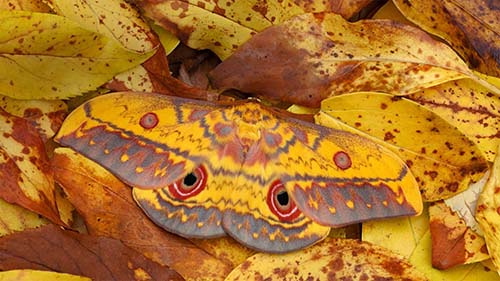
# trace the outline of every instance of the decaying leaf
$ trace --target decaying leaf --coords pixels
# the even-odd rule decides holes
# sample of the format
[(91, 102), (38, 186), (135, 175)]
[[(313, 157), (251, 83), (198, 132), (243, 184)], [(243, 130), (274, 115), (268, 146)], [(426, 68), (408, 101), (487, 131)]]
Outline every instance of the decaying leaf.
[(6, 32), (0, 32), (0, 94), (20, 99), (51, 99), (72, 97), (94, 89), (108, 81), (116, 74), (136, 66), (151, 56), (153, 52), (142, 54), (128, 51), (114, 40), (97, 33), (92, 32), (83, 28), (66, 18), (57, 15), (19, 11), (0, 11), (0, 29)]
[(407, 99), (379, 93), (353, 93), (334, 97), (323, 101), (321, 110), (316, 117), (316, 122), (325, 126), (344, 129), (357, 133), (363, 132), (369, 137), (390, 149), (400, 156), (407, 164), (419, 184), (423, 199), (427, 201), (433, 201), (450, 197), (462, 191), (468, 187), (471, 180), (474, 181), (480, 178), (487, 168), (487, 162), (478, 149), (465, 135), (432, 112), (420, 105)]
[(431, 204), (429, 208), (430, 224), (430, 230), (432, 242), (432, 267), (439, 269), (447, 269), (457, 265), (478, 262), (489, 258), (484, 239), (476, 232), (470, 228), (460, 216), (449, 208), (444, 202), (439, 201)]
[(115, 39), (124, 47), (130, 51), (140, 53), (147, 53), (152, 51), (158, 47), (159, 41), (146, 22), (142, 20), (137, 10), (124, 0), (108, 0), (104, 1), (94, 0), (75, 0), (71, 1), (61, 0), (47, 0), (48, 4), (59, 14), (77, 23), (81, 26), (96, 33), (105, 35), (106, 37)]
[(154, 20), (159, 25), (174, 33), (186, 45), (195, 49), (210, 49), (222, 59), (229, 57), (236, 49), (257, 33), (272, 25), (280, 23), (296, 15), (306, 12), (335, 12), (348, 19), (373, 0), (313, 1), (300, 1), (288, 0), (282, 1), (270, 0), (220, 1), (201, 0), (197, 1), (163, 0), (136, 0), (135, 3), (144, 11), (146, 16)]
[(18, 117), (12, 115), (0, 108), (0, 149), (0, 177), (2, 180), (0, 184), (0, 198), (10, 203), (15, 203), (19, 205), (44, 216), (56, 223), (63, 224), (59, 216), (56, 204), (54, 190), (54, 180), (48, 157), (45, 150), (44, 143), (37, 130), (28, 120)]
[(41, 137), (45, 141), (54, 136), (57, 131), (60, 127), (67, 112), (67, 106), (62, 100), (54, 100), (50, 101), (44, 100), (19, 100), (0, 95), (0, 108), (13, 115), (19, 117), (29, 120), (36, 126)]
[(408, 96), (408, 98), (421, 104), (428, 108), (467, 135), (477, 146), (483, 153), (488, 161), (493, 161), (495, 155), (496, 149), (500, 143), (500, 133), (498, 129), (500, 126), (500, 96), (494, 94), (489, 90), (470, 79), (459, 79), (461, 80), (452, 81), (417, 92)]
[(422, 274), (400, 256), (384, 248), (365, 242), (349, 239), (342, 239), (328, 238), (324, 241), (304, 250), (283, 255), (276, 255), (260, 253), (251, 257), (231, 272), (225, 281), (248, 280), (350, 280), (386, 280), (427, 280)]
[(229, 273), (232, 268), (221, 260), (216, 259), (187, 240), (166, 232), (154, 224), (135, 203), (131, 194), (131, 189), (97, 164), (67, 148), (58, 148), (52, 160), (57, 181), (62, 185), (70, 200), (85, 220), (89, 233), (110, 237), (121, 240), (128, 246), (142, 253), (147, 257), (163, 265), (167, 265), (181, 274), (185, 279), (192, 280), (206, 278), (221, 280)]
[(0, 10), (21, 10), (25, 11), (42, 12), (46, 12), (44, 13), (50, 12), (50, 7), (42, 0), (7, 0), (5, 1), (0, 1)]
[(374, 221), (363, 223), (362, 234), (363, 240), (387, 248), (408, 258), (411, 263), (430, 280), (435, 281), (447, 281), (451, 280), (466, 281), (481, 281), (483, 280), (496, 281), (500, 280), (500, 276), (496, 272), (491, 270), (491, 267), (487, 267), (481, 263), (476, 263), (458, 266), (445, 270), (439, 270), (432, 267), (431, 248), (432, 244), (429, 226), (428, 210), (425, 207), (424, 213), (418, 217), (402, 218), (379, 221)]
[(97, 280), (183, 280), (180, 276), (173, 270), (149, 260), (139, 253), (127, 247), (119, 240), (82, 234), (70, 231), (65, 231), (54, 225), (48, 225), (37, 229), (27, 230), (0, 238), (0, 270), (27, 269), (45, 270), (84, 276)]
[(19, 206), (12, 204), (0, 199), (0, 237), (13, 233), (17, 231), (22, 231), (26, 229), (38, 227), (47, 224), (49, 221), (39, 216), (39, 215)]
[(490, 176), (479, 198), (478, 205), (477, 203), (476, 217), (484, 234), (487, 247), (497, 271), (500, 275), (500, 234), (498, 230), (500, 229), (500, 157), (498, 153), (491, 170)]
[(444, 39), (474, 68), (484, 73), (495, 76), (500, 76), (500, 20), (500, 6), (497, 1), (485, 0), (470, 1), (464, 0), (439, 0), (435, 1), (415, 0), (393, 0), (400, 11), (410, 20), (414, 22), (423, 29)]
[(47, 271), (25, 269), (23, 270), (12, 270), (0, 272), (0, 281), (30, 281), (34, 280), (41, 281), (91, 281), (92, 279), (86, 277), (68, 274), (64, 273), (60, 273)]
[(336, 14), (305, 14), (294, 17), (280, 25), (271, 27), (256, 35), (210, 73), (214, 87), (221, 89), (235, 89), (267, 98), (312, 107), (318, 107), (321, 101), (329, 96), (358, 91), (371, 91), (384, 92), (400, 95), (409, 94), (435, 85), (469, 76), (475, 77), (462, 60), (446, 45), (433, 39), (421, 30), (392, 21), (384, 20), (365, 20), (349, 23)]

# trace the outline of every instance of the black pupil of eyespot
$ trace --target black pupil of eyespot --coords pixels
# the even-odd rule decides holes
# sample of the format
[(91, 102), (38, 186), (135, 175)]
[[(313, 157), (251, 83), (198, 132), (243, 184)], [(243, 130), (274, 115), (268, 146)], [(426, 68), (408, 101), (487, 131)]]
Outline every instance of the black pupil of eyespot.
[(281, 206), (286, 206), (288, 204), (289, 200), (288, 193), (286, 191), (282, 191), (278, 193), (276, 197), (278, 202)]
[(191, 186), (195, 184), (197, 180), (197, 176), (193, 173), (189, 173), (188, 176), (187, 174), (183, 181), (183, 184), (187, 186)]

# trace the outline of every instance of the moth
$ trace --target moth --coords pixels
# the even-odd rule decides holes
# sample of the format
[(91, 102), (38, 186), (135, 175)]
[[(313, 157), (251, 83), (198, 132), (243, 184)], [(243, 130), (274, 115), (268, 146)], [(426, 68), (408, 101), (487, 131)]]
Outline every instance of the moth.
[(363, 137), (344, 131), (331, 129), (296, 119), (254, 101), (248, 101), (220, 104), (154, 94), (122, 92), (108, 94), (92, 99), (73, 111), (65, 120), (55, 139), (63, 146), (67, 146), (100, 164), (131, 187), (134, 199), (151, 220), (166, 230), (187, 238), (211, 238), (229, 235), (248, 247), (261, 251), (280, 253), (301, 249), (321, 240), (327, 236), (331, 227), (338, 227), (367, 220), (421, 214), (422, 201), (416, 181), (406, 165), (390, 151)]

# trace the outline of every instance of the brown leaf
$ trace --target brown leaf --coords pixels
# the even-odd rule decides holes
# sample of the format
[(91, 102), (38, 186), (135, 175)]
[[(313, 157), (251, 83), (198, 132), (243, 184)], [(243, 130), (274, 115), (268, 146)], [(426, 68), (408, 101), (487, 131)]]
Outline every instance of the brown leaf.
[(48, 157), (45, 150), (44, 143), (37, 130), (28, 120), (18, 117), (12, 115), (0, 108), (0, 129), (3, 133), (0, 136), (0, 177), (2, 181), (0, 192), (0, 197), (8, 202), (17, 204), (42, 215), (54, 222), (60, 224), (64, 224), (60, 219), (55, 199), (54, 188), (54, 180)]
[(319, 102), (329, 96), (350, 92), (363, 91), (387, 92), (396, 95), (405, 95), (448, 81), (474, 75), (454, 52), (447, 46), (437, 41), (418, 29), (395, 22), (384, 20), (367, 20), (351, 23), (334, 14), (305, 14), (294, 17), (280, 25), (271, 27), (256, 35), (213, 71), (211, 75), (213, 86), (220, 89), (234, 89), (264, 97), (311, 107), (319, 107)]
[(430, 224), (430, 229), (432, 240), (432, 266), (439, 269), (447, 269), (457, 265), (480, 261), (490, 258), (483, 238), (466, 225), (465, 221), (454, 212), (442, 201), (434, 202), (429, 208)]
[(432, 1), (418, 0), (414, 1), (402, 0), (395, 0), (393, 1), (401, 12), (409, 19), (417, 24), (423, 29), (444, 39), (474, 68), (484, 73), (495, 76), (500, 76), (500, 20), (500, 3), (496, 0), (479, 0), (475, 1), (459, 0), (440, 0)]
[(67, 148), (61, 148), (56, 150), (52, 163), (55, 171), (56, 179), (63, 187), (69, 198), (84, 218), (90, 233), (110, 237), (121, 240), (128, 246), (142, 253), (147, 257), (163, 265), (167, 265), (177, 271), (185, 278), (190, 280), (208, 278), (215, 280), (222, 280), (231, 270), (230, 266), (211, 256), (187, 240), (166, 232), (152, 223), (132, 199), (131, 189), (95, 163)]
[(91, 236), (63, 230), (54, 225), (48, 225), (38, 229), (28, 230), (0, 238), (0, 270), (25, 269), (32, 269), (54, 271), (90, 277), (94, 280), (183, 280), (175, 271), (145, 258), (137, 252), (125, 246), (121, 241), (110, 238)]
[(173, 96), (178, 96), (190, 98), (206, 100), (208, 97), (208, 92), (199, 88), (192, 87), (171, 76), (167, 59), (164, 49), (161, 46), (152, 57), (139, 66), (115, 76), (105, 87), (113, 91), (128, 91), (151, 92), (160, 93)]

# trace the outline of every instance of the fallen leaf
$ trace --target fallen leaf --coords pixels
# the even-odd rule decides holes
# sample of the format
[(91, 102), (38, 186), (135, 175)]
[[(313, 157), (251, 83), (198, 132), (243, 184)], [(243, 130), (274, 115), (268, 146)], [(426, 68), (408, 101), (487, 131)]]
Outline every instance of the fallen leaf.
[(430, 280), (435, 281), (447, 281), (451, 280), (462, 281), (484, 281), (482, 280), (496, 281), (500, 280), (500, 276), (494, 271), (486, 267), (481, 263), (476, 263), (458, 266), (445, 270), (439, 270), (432, 267), (431, 243), (431, 236), (429, 226), (428, 209), (424, 208), (423, 214), (418, 217), (401, 218), (378, 221), (372, 221), (363, 223), (362, 234), (363, 240), (387, 248), (408, 258), (411, 263)]
[(500, 6), (497, 1), (485, 0), (472, 1), (462, 0), (444, 0), (432, 1), (414, 0), (410, 1), (406, 0), (393, 0), (394, 3), (403, 14), (411, 21), (418, 25), (426, 31), (442, 38), (450, 44), (473, 68), (490, 75), (496, 76), (500, 76), (500, 33), (498, 32), (500, 29)]
[(2, 180), (2, 184), (0, 192), (0, 198), (10, 203), (15, 203), (19, 205), (44, 216), (54, 222), (60, 224), (64, 224), (60, 219), (55, 199), (53, 173), (45, 150), (44, 143), (37, 130), (28, 120), (18, 117), (12, 115), (0, 108), (0, 130), (2, 133), (0, 136), (0, 177)]
[(364, 135), (392, 150), (405, 161), (419, 184), (423, 199), (427, 201), (434, 201), (450, 197), (466, 189), (471, 181), (478, 180), (487, 169), (487, 162), (478, 149), (465, 135), (432, 112), (420, 105), (407, 99), (379, 93), (354, 93), (333, 97), (323, 101), (321, 111), (316, 116), (316, 122), (324, 126), (338, 128)]
[(0, 218), (0, 237), (19, 231), (31, 228), (35, 228), (49, 223), (50, 222), (37, 214), (28, 210), (17, 205), (11, 204), (1, 199), (0, 200), (0, 213), (2, 214)]
[(8, 271), (0, 272), (0, 281), (29, 281), (33, 280), (42, 281), (91, 281), (92, 279), (86, 277), (68, 274), (47, 271), (33, 270), (26, 269), (22, 270), (12, 270)]
[(392, 20), (408, 25), (413, 25), (413, 23), (406, 18), (397, 8), (393, 2), (394, 1), (387, 1), (381, 8), (377, 10), (377, 12), (373, 15), (372, 19), (388, 19)]
[(42, 12), (46, 13), (50, 12), (50, 7), (42, 0), (10, 0), (6, 1), (0, 1), (0, 10), (21, 10), (25, 11)]
[(318, 107), (321, 100), (333, 95), (361, 91), (387, 92), (396, 95), (405, 95), (452, 80), (473, 76), (480, 83), (487, 84), (472, 73), (454, 51), (444, 44), (433, 39), (421, 30), (389, 20), (363, 20), (351, 24), (336, 14), (304, 14), (295, 17), (277, 26), (271, 27), (256, 35), (210, 73), (213, 86), (219, 89), (235, 89), (269, 99), (283, 101), (311, 107)]
[(498, 129), (500, 126), (500, 96), (493, 93), (484, 87), (476, 83), (470, 79), (459, 79), (461, 80), (451, 81), (415, 93), (406, 97), (425, 106), (467, 135), (477, 146), (481, 150), (488, 161), (493, 161), (496, 152), (496, 148), (500, 145), (500, 134)]
[(227, 1), (212, 1), (208, 0), (192, 1), (166, 0), (138, 0), (134, 2), (144, 11), (146, 16), (152, 19), (159, 25), (172, 32), (185, 44), (194, 49), (210, 49), (222, 59), (226, 59), (240, 46), (257, 33), (273, 25), (278, 24), (296, 15), (306, 12), (335, 12), (349, 19), (373, 0), (313, 1), (299, 1), (289, 0), (285, 1), (269, 0)]
[(180, 41), (174, 34), (160, 26), (157, 25), (153, 23), (150, 23), (150, 25), (153, 30), (157, 35), (165, 51), (166, 56), (167, 55), (169, 54), (179, 45)]
[(240, 243), (230, 237), (220, 237), (222, 238), (208, 239), (190, 239), (194, 244), (219, 260), (220, 260), (229, 265), (230, 265), (230, 268), (234, 268), (245, 261), (245, 260), (257, 252), (244, 246)]
[(138, 65), (154, 53), (140, 54), (128, 51), (114, 40), (85, 29), (66, 18), (57, 15), (19, 11), (0, 11), (0, 29), (5, 31), (0, 34), (0, 94), (19, 99), (51, 99), (72, 97), (97, 88), (119, 73)]
[(169, 268), (158, 264), (146, 258), (139, 253), (127, 247), (119, 240), (82, 234), (70, 231), (65, 231), (54, 225), (49, 225), (36, 229), (27, 230), (0, 238), (0, 270), (27, 269), (45, 270), (84, 276), (88, 277), (94, 280), (183, 280), (176, 272)]
[(49, 101), (45, 100), (19, 100), (0, 95), (0, 108), (13, 115), (31, 121), (31, 123), (35, 125), (44, 142), (53, 137), (62, 124), (67, 112), (67, 107), (63, 100), (53, 100)]
[(71, 1), (61, 0), (47, 0), (47, 3), (59, 14), (77, 23), (81, 26), (86, 29), (113, 39), (130, 51), (144, 54), (152, 51), (158, 47), (159, 43), (158, 39), (152, 31), (147, 23), (142, 19), (137, 10), (124, 0), (108, 0), (104, 1), (96, 0), (75, 0)]
[(215, 280), (222, 280), (232, 269), (229, 265), (213, 257), (187, 240), (166, 232), (154, 224), (142, 211), (133, 200), (130, 188), (116, 178), (96, 163), (67, 148), (57, 148), (52, 163), (55, 171), (56, 179), (63, 187), (70, 200), (85, 220), (89, 233), (97, 235), (110, 237), (121, 240), (126, 245), (142, 253), (147, 257), (163, 265), (167, 265), (178, 272), (187, 280), (193, 280), (207, 278)]
[(354, 280), (427, 280), (422, 274), (400, 256), (388, 250), (370, 243), (349, 239), (343, 239), (327, 238), (325, 241), (303, 250), (283, 255), (276, 255), (261, 253), (254, 255), (232, 271), (225, 281), (248, 280)]
[(484, 239), (476, 232), (469, 227), (467, 225), (463, 219), (443, 202), (439, 201), (431, 204), (429, 208), (430, 224), (430, 230), (432, 242), (432, 267), (439, 269), (447, 269), (457, 265), (478, 262), (489, 258)]
[(486, 242), (487, 247), (497, 271), (500, 275), (500, 235), (498, 231), (500, 227), (500, 197), (499, 193), (500, 189), (500, 156), (497, 155), (492, 168), (490, 176), (479, 198), (476, 211), (476, 217), (483, 232)]

